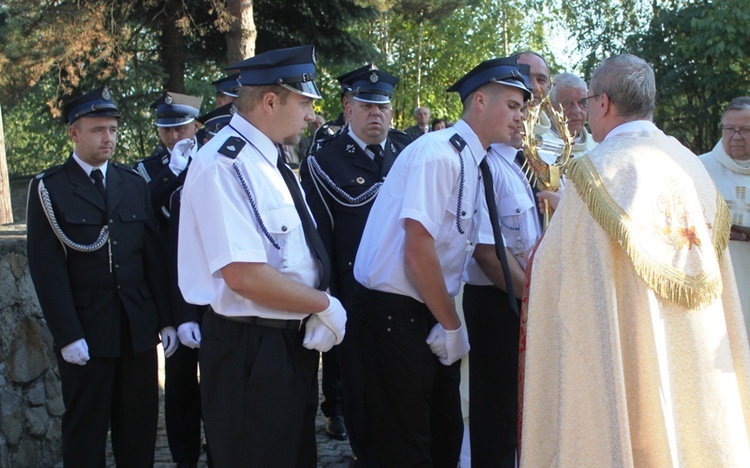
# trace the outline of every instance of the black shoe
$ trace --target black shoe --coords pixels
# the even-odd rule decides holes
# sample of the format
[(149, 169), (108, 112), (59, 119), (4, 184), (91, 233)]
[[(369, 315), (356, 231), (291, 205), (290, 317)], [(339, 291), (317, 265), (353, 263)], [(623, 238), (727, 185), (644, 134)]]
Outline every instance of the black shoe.
[(332, 417), (326, 417), (326, 432), (329, 438), (336, 439), (341, 441), (346, 440), (347, 436), (346, 428), (344, 422), (343, 416), (334, 416)]

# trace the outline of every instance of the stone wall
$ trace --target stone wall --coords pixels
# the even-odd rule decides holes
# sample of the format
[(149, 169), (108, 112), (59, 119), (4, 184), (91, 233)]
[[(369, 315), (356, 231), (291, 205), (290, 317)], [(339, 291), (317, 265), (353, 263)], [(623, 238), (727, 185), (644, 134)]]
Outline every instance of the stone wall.
[(0, 467), (52, 467), (61, 460), (61, 419), (64, 409), (52, 337), (46, 325), (34, 291), (27, 264), (25, 226), (21, 224), (0, 226)]

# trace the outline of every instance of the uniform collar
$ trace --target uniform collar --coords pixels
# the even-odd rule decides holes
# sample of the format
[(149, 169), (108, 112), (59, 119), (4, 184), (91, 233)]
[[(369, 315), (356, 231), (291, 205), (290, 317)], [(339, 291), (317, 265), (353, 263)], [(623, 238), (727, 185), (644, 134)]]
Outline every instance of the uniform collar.
[(108, 163), (106, 160), (101, 166), (96, 167), (89, 164), (84, 161), (79, 157), (75, 151), (74, 151), (72, 155), (74, 159), (77, 163), (82, 169), (87, 176), (91, 177), (91, 172), (95, 169), (100, 169), (104, 177), (106, 182), (106, 178)]
[(465, 141), (475, 162), (476, 166), (478, 166), (485, 156), (487, 152), (483, 147), (478, 137), (468, 123), (461, 119), (460, 118), (451, 128), (457, 132)]
[(238, 113), (231, 118), (229, 125), (244, 138), (254, 146), (268, 162), (276, 166), (278, 158), (278, 150), (274, 142)]
[[(358, 145), (362, 150), (365, 150), (368, 145), (362, 140), (358, 137), (356, 135), (351, 128), (350, 124), (348, 127), (347, 125), (347, 133)], [(383, 149), (385, 149), (385, 142), (387, 138), (387, 135), (385, 139), (379, 143), (377, 144)]]
[(509, 145), (502, 143), (494, 143), (490, 145), (490, 149), (489, 153), (494, 153), (498, 155), (505, 160), (510, 164), (514, 163), (517, 154), (519, 150)]

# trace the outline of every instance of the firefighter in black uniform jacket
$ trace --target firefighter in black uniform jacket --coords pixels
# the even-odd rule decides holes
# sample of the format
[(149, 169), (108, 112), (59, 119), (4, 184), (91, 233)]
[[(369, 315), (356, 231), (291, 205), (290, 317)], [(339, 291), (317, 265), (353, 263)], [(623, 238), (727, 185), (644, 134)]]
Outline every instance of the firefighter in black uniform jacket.
[(117, 465), (125, 466), (153, 466), (158, 414), (157, 346), (160, 330), (166, 353), (172, 353), (177, 343), (168, 302), (156, 292), (166, 288), (164, 263), (156, 237), (156, 225), (146, 184), (132, 169), (109, 160), (114, 152), (119, 114), (107, 88), (103, 87), (66, 103), (64, 111), (75, 150), (65, 162), (38, 175), (30, 185), (27, 220), (29, 267), (41, 307), (55, 342), (66, 412), (63, 417), (63, 465), (81, 467), (104, 466), (107, 433), (111, 424), (112, 444)]
[[(168, 254), (176, 249), (176, 240), (169, 237), (170, 219), (174, 212), (169, 201), (174, 193), (184, 185), (188, 165), (203, 142), (195, 137), (201, 123), (197, 120), (203, 98), (165, 91), (150, 107), (156, 111), (156, 126), (161, 143), (152, 155), (136, 163), (134, 167), (147, 182), (159, 223), (161, 247), (170, 264), (172, 260)], [(196, 464), (199, 458), (201, 449), (201, 412), (199, 386), (197, 375), (198, 367), (198, 350), (178, 345), (177, 351), (165, 362), (165, 420), (168, 442), (173, 460), (178, 466)], [(203, 309), (185, 303), (180, 297), (171, 294), (176, 288), (176, 276), (170, 273), (168, 289), (162, 292), (172, 299), (173, 322), (179, 327), (181, 315)]]
[(346, 306), (352, 304), (352, 296), (356, 282), (351, 271), (368, 214), (381, 184), (397, 156), (409, 140), (403, 132), (389, 129), (392, 118), (391, 97), (399, 78), (371, 66), (355, 70), (353, 75), (347, 74), (347, 92), (352, 94), (345, 104), (345, 109), (348, 125), (316, 153), (310, 156), (300, 170), (306, 197), (331, 260), (333, 271), (331, 286), (331, 293), (340, 299), (348, 313), (348, 335), (337, 349), (341, 370), (344, 412), (350, 443), (360, 465), (367, 466), (375, 461), (364, 405), (364, 377), (359, 347), (361, 333), (357, 311)]

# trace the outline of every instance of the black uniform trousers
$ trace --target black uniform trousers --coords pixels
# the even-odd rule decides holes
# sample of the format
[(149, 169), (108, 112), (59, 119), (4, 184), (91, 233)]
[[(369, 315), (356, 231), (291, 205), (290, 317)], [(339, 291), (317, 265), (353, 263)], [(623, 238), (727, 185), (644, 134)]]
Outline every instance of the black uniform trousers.
[(245, 467), (317, 467), (315, 420), (318, 396), (317, 379), (319, 352), (302, 347), (305, 326), (298, 330), (273, 328), (236, 322), (210, 311), (204, 315), (200, 350), (201, 394), (205, 430), (214, 465), (218, 468)]
[(459, 395), (460, 361), (448, 366), (440, 363), (425, 341), (436, 321), (426, 305), (406, 296), (375, 291), (360, 286), (355, 292), (355, 306), (363, 312), (366, 331), (364, 342), (367, 384), (366, 401), (380, 465), (384, 467), (437, 467), (456, 468), (459, 459), (463, 429)]
[[(83, 366), (66, 362), (58, 350), (57, 355), (63, 398), (66, 408), (62, 422), (63, 444), (63, 464), (67, 467), (106, 467), (105, 457), (108, 427), (111, 431), (112, 447), (117, 466), (125, 467), (151, 467), (154, 463), (154, 451), (158, 418), (158, 397), (157, 358), (155, 349), (133, 354), (126, 320), (123, 320), (123, 347), (120, 357), (93, 357)], [(120, 307), (118, 303), (111, 307)]]
[(165, 360), (165, 420), (168, 443), (173, 460), (177, 463), (196, 463), (200, 457), (201, 443), (201, 422), (200, 389), (197, 375), (199, 350), (189, 348), (178, 343), (178, 347), (174, 354)]
[(513, 468), (515, 463), (518, 417), (518, 366), (520, 321), (509, 306), (507, 294), (495, 286), (479, 286), (466, 284), (464, 288), (463, 301), (464, 318), (471, 345), (469, 356), (469, 419), (472, 466)]

